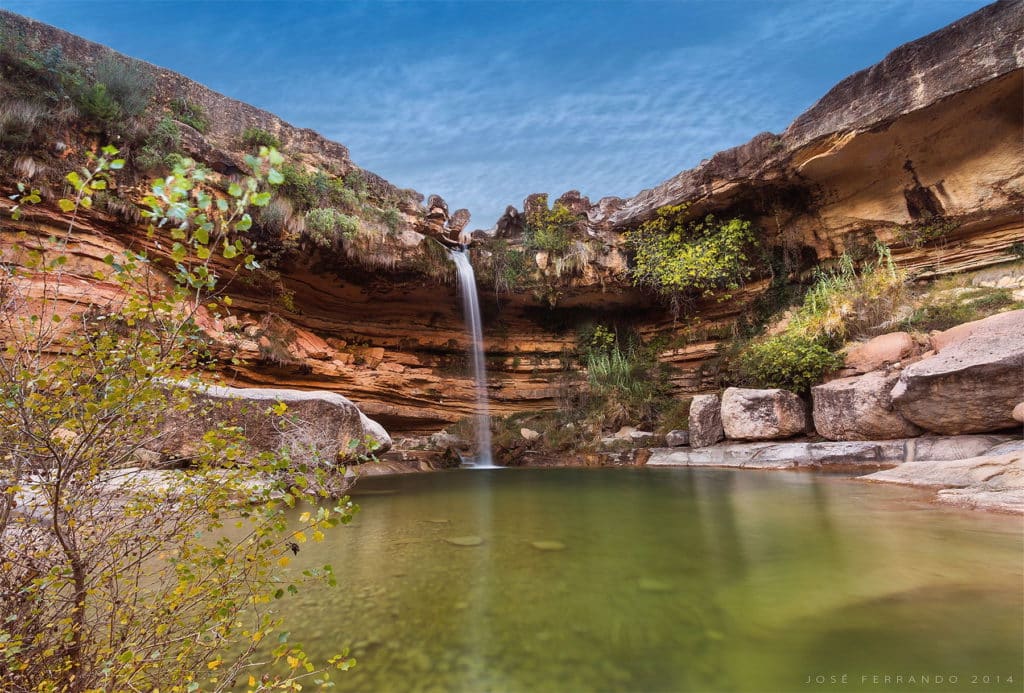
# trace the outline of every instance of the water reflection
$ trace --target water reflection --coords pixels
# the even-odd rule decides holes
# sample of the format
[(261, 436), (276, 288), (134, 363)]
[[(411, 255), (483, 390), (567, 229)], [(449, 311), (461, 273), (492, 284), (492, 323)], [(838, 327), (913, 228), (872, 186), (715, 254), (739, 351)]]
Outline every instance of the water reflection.
[(398, 493), (357, 497), (363, 508), (355, 523), (299, 555), (312, 563), (334, 563), (342, 589), (307, 596), (297, 606), (309, 628), (292, 630), (315, 653), (352, 645), (361, 665), (339, 679), (341, 690), (403, 691), (804, 690), (807, 673), (835, 670), (857, 675), (878, 668), (990, 667), (1019, 673), (1018, 655), (1024, 642), (1021, 623), (1022, 540), (1019, 519), (934, 508), (914, 491), (867, 485), (816, 475), (677, 469), (458, 471), (362, 481), (359, 492), (393, 489)]

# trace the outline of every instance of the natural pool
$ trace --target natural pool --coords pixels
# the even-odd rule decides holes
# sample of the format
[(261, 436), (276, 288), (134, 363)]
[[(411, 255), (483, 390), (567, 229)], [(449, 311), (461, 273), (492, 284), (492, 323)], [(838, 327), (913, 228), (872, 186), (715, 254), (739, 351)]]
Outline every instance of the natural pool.
[(508, 691), (573, 693), (583, 691), (1021, 690), (1024, 637), (1024, 539), (1020, 517), (959, 511), (930, 504), (928, 493), (820, 475), (745, 471), (629, 468), (460, 471), (361, 480), (354, 495), (362, 509), (351, 526), (332, 533), (325, 544), (305, 544), (299, 558), (307, 564), (333, 563), (339, 587), (308, 592), (290, 603), (292, 635), (317, 656), (351, 645), (358, 667), (337, 677), (340, 691)]

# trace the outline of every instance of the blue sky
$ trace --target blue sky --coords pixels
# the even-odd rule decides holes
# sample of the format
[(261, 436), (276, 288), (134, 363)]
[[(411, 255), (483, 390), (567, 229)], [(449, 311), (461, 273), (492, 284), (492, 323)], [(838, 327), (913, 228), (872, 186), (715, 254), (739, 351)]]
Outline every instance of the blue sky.
[(79, 1), (2, 2), (5, 8), (44, 21), (131, 55), (182, 73), (218, 91), (276, 113), (297, 126), (312, 128), (350, 147), (354, 161), (401, 186), (443, 195), (451, 208), (468, 207), (473, 214), (471, 228), (490, 227), (508, 203), (519, 205), (527, 194), (578, 189), (595, 200), (606, 195), (630, 196), (764, 130), (779, 131), (842, 78), (881, 59), (894, 47), (942, 27), (986, 4), (975, 0), (873, 0), (610, 2), (129, 2)]

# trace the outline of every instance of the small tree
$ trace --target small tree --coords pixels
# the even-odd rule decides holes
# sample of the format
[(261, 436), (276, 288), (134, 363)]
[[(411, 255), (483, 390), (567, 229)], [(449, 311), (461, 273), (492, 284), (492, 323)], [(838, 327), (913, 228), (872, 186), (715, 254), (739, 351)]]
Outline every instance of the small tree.
[[(348, 522), (355, 508), (346, 497), (332, 507), (316, 507), (289, 522), (288, 509), (320, 498), (286, 471), (296, 447), (252, 456), (239, 429), (224, 425), (210, 427), (190, 388), (169, 386), (202, 366), (203, 342), (194, 320), (200, 311), (226, 311), (230, 298), (217, 293), (220, 274), (258, 266), (253, 256), (244, 256), (244, 235), (252, 222), (246, 210), (270, 201), (263, 185), (281, 183), (279, 153), (266, 149), (247, 159), (253, 174), (221, 194), (207, 183), (208, 172), (186, 159), (166, 178), (155, 180), (144, 200), (150, 242), (171, 260), (170, 279), (158, 269), (159, 258), (140, 251), (107, 256), (89, 289), (70, 267), (68, 245), (74, 241), (80, 210), (90, 208), (94, 194), (105, 189), (123, 162), (109, 146), (90, 166), (66, 176), (76, 195), (58, 202), (69, 218), (64, 236), (44, 238), (23, 231), (14, 257), (5, 257), (0, 276), (0, 590), (0, 689), (5, 691), (168, 690), (227, 690), (240, 680), (252, 689), (299, 688), (298, 679), (309, 676), (322, 683), (329, 677), (283, 634), (269, 638), (281, 623), (273, 603), (297, 589), (284, 569), (300, 543), (321, 539), (325, 528)], [(140, 467), (146, 449), (158, 446), (171, 412), (200, 439), (192, 470), (155, 474)], [(13, 216), (17, 220), (40, 199), (38, 191), (22, 189)], [(325, 664), (345, 670), (354, 663), (340, 654)], [(329, 565), (308, 574), (333, 581)], [(286, 407), (279, 403), (268, 415), (284, 417)], [(264, 661), (254, 662), (256, 652), (270, 652)], [(325, 475), (326, 465), (311, 465)]]
[(628, 234), (627, 238), (635, 253), (631, 274), (635, 284), (648, 287), (670, 300), (677, 311), (682, 303), (694, 297), (709, 297), (717, 293), (727, 298), (728, 292), (739, 288), (752, 272), (749, 251), (756, 239), (750, 222), (737, 218), (723, 221), (711, 215), (698, 220), (686, 221), (687, 204), (659, 208), (655, 217)]

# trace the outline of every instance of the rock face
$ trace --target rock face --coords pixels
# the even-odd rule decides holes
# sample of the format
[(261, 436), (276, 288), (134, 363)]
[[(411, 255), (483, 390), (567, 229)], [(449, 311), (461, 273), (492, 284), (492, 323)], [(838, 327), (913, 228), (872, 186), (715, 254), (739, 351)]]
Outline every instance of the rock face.
[(849, 348), (846, 353), (844, 366), (860, 373), (868, 373), (902, 361), (914, 355), (918, 352), (918, 347), (911, 335), (905, 332), (895, 332), (878, 336), (865, 342), (856, 344)]
[(722, 397), (721, 416), (726, 438), (741, 440), (767, 440), (787, 438), (803, 432), (807, 427), (807, 407), (800, 397), (789, 391), (778, 389), (727, 388)]
[(713, 445), (724, 438), (724, 432), (721, 413), (721, 402), (719, 396), (715, 394), (696, 395), (691, 402), (689, 413), (689, 442), (692, 447), (697, 448)]
[(1024, 402), (1021, 402), (1014, 407), (1012, 414), (1012, 418), (1017, 422), (1024, 423)]
[(926, 430), (946, 435), (1004, 430), (1016, 426), (1012, 413), (1024, 389), (1024, 309), (995, 315), (985, 319), (959, 326), (937, 336), (935, 340), (941, 347), (937, 354), (911, 365), (903, 371), (891, 394), (895, 409), (910, 421)]
[(690, 439), (690, 435), (688, 430), (672, 430), (667, 433), (665, 437), (665, 444), (669, 447), (680, 447), (689, 445)]
[[(366, 416), (350, 401), (337, 393), (263, 388), (238, 388), (206, 385), (195, 396), (196, 404), (204, 409), (205, 416), (201, 422), (187, 421), (178, 413), (168, 412), (164, 425), (167, 432), (159, 439), (161, 453), (173, 457), (188, 457), (196, 454), (200, 434), (218, 424), (242, 427), (247, 445), (252, 452), (272, 451), (287, 448), (318, 452), (323, 459), (346, 463), (357, 462), (367, 453), (382, 454), (391, 448), (391, 438), (381, 425)], [(284, 417), (288, 423), (282, 426), (276, 416), (267, 411), (278, 402), (288, 405)]]
[(812, 388), (813, 416), (815, 428), (820, 435), (831, 440), (877, 440), (903, 438), (919, 435), (923, 430), (908, 421), (893, 408), (890, 393), (899, 378), (899, 373), (886, 374), (880, 370), (863, 375), (839, 379)]

